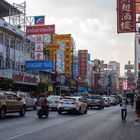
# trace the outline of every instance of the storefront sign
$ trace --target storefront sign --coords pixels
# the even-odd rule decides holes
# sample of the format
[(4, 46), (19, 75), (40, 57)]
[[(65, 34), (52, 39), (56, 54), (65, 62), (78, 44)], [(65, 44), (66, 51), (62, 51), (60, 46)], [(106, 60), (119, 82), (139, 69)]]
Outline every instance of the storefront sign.
[(117, 0), (117, 32), (119, 33), (123, 33), (136, 32), (136, 15), (135, 8), (136, 10), (135, 0)]
[(39, 61), (26, 61), (25, 64), (25, 69), (28, 70), (53, 70), (54, 66), (54, 62), (51, 60), (41, 60)]
[(31, 35), (44, 34), (54, 34), (55, 32), (55, 25), (44, 25), (42, 26), (27, 26), (26, 29), (26, 35)]

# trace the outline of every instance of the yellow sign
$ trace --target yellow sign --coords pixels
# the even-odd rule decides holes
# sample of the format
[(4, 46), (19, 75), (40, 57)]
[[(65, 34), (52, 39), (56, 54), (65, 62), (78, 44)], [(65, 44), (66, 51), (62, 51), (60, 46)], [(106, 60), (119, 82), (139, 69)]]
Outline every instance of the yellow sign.
[(52, 92), (53, 90), (53, 86), (48, 86), (48, 91)]
[(52, 51), (50, 53), (50, 60), (55, 60), (55, 53), (56, 52)]
[(72, 39), (71, 38), (71, 34), (62, 34), (60, 35), (53, 35), (52, 40), (53, 38), (53, 41), (68, 40)]
[(59, 50), (59, 46), (61, 45), (58, 44), (47, 44), (44, 49), (47, 50), (55, 50), (53, 51)]

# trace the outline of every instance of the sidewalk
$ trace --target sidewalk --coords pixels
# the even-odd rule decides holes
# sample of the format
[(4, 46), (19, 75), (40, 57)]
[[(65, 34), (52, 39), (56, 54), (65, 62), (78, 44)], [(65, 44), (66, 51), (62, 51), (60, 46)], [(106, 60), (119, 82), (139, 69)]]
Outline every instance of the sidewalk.
[(139, 122), (135, 122), (136, 117), (135, 112), (135, 107), (132, 108), (131, 105), (128, 105), (128, 112), (126, 122), (124, 122), (119, 125), (117, 130), (116, 131), (115, 137), (116, 135), (116, 137), (110, 140), (115, 140), (113, 139), (118, 140), (140, 140), (140, 120)]

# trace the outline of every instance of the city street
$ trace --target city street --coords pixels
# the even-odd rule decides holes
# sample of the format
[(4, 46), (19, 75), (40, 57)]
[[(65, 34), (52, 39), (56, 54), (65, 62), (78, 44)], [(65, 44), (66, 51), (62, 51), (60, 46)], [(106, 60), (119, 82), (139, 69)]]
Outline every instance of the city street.
[(26, 116), (21, 118), (16, 114), (11, 115), (7, 115), (6, 119), (2, 120), (0, 120), (0, 140), (28, 140), (32, 139), (37, 140), (45, 140), (43, 139), (50, 140), (94, 140), (102, 140), (100, 139), (107, 140), (125, 140), (123, 139), (132, 140), (138, 140), (140, 135), (139, 136), (139, 132), (140, 124), (134, 122), (134, 111), (130, 106), (128, 109), (128, 114), (126, 123), (122, 123), (120, 117), (120, 107), (118, 106), (112, 106), (114, 107), (106, 108), (103, 110), (88, 110), (88, 113), (85, 115), (77, 115), (67, 114), (59, 115), (55, 112), (51, 111), (49, 116), (48, 119), (44, 118), (42, 119), (38, 119), (35, 111), (27, 111)]

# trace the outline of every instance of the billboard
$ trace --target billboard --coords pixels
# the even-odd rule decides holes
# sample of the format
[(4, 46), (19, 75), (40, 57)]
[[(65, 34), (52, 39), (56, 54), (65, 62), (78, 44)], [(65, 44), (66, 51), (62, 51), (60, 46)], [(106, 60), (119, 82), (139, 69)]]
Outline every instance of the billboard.
[(44, 34), (54, 34), (55, 32), (55, 25), (44, 25), (42, 26), (27, 26), (26, 29), (26, 35), (31, 35)]
[(59, 35), (53, 35), (52, 40), (55, 41), (68, 40), (72, 39), (71, 38), (71, 34), (63, 34)]
[(35, 60), (31, 61), (25, 61), (25, 69), (28, 70), (52, 70), (54, 68), (54, 64), (52, 60), (40, 60), (38, 61)]
[(78, 51), (79, 65), (79, 75), (84, 81), (87, 77), (87, 57), (88, 51), (86, 50), (80, 50)]
[(136, 15), (135, 11), (136, 7), (135, 4), (135, 0), (117, 0), (117, 32), (119, 33), (123, 33), (136, 32)]
[(44, 44), (42, 43), (37, 42), (36, 44), (35, 42), (35, 51), (43, 51), (43, 48)]
[(44, 25), (45, 23), (45, 16), (35, 16), (34, 19), (34, 24), (37, 25)]
[(65, 64), (64, 68), (65, 74), (70, 74), (71, 70), (71, 42), (67, 42), (63, 43), (65, 44), (65, 48), (64, 61), (65, 63), (64, 66)]

